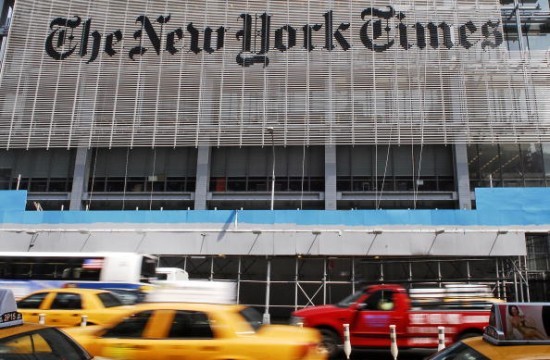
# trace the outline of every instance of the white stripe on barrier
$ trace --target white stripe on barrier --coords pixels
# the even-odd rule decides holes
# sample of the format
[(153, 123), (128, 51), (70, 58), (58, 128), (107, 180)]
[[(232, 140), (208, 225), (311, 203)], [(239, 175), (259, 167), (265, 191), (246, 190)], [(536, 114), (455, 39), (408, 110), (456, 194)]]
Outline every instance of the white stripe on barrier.
[(390, 332), (391, 348), (391, 353), (393, 357), (394, 360), (397, 360), (398, 352), (397, 342), (396, 337), (396, 325), (390, 325)]
[(345, 354), (347, 359), (350, 359), (350, 355), (352, 350), (351, 345), (349, 328), (349, 324), (343, 324), (344, 330), (344, 352)]
[(444, 328), (443, 326), (439, 326), (438, 329), (438, 351), (439, 351), (445, 348), (445, 335)]

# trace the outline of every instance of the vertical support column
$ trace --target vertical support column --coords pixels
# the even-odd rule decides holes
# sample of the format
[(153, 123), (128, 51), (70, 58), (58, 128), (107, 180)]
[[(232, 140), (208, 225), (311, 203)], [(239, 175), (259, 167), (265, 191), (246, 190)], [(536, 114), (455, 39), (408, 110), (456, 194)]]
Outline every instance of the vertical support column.
[(471, 209), (471, 194), (469, 178), (469, 174), (467, 152), (467, 144), (455, 144), (454, 147), (454, 152), (455, 176), (457, 183), (457, 191), (458, 195), (459, 209)]
[(72, 187), (70, 195), (70, 204), (69, 206), (70, 210), (82, 210), (82, 205), (83, 195), (87, 190), (89, 173), (91, 161), (91, 152), (86, 148), (82, 147), (77, 149), (74, 167)]
[(2, 43), (5, 36), (7, 36), (8, 32), (8, 16), (10, 7), (13, 7), (14, 3), (14, 0), (0, 0), (0, 47)]
[(294, 310), (296, 311), (298, 308), (298, 291), (299, 271), (299, 260), (297, 256), (295, 259), (295, 265), (294, 284)]
[(271, 319), (269, 310), (270, 304), (270, 296), (271, 274), (271, 259), (267, 258), (266, 280), (266, 290), (265, 307), (265, 311), (263, 315), (263, 324), (269, 324), (271, 323)]
[[(14, 5), (12, 0), (0, 0), (0, 27), (3, 27), (7, 25), (7, 18), (9, 10), (10, 7)], [(7, 34), (3, 34), (1, 35), (5, 35)]]
[(325, 202), (325, 210), (336, 210), (337, 206), (336, 169), (336, 145), (325, 145), (325, 196), (324, 194)]
[(203, 210), (207, 209), (206, 203), (210, 178), (210, 158), (211, 150), (209, 146), (199, 146), (197, 156), (196, 183), (194, 202), (194, 210)]

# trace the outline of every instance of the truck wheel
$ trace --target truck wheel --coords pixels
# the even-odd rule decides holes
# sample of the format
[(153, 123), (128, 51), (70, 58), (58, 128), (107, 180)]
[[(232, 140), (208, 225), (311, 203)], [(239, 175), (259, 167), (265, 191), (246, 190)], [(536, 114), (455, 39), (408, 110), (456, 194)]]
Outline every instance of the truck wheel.
[(330, 329), (324, 328), (319, 329), (322, 336), (321, 344), (320, 344), (323, 349), (327, 351), (330, 359), (336, 359), (339, 354), (342, 347), (340, 338), (336, 332)]

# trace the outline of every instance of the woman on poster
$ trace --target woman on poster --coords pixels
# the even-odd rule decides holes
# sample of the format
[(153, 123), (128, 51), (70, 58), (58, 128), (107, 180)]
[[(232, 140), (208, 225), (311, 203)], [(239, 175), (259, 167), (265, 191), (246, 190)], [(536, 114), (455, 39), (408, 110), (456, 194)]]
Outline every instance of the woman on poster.
[(512, 328), (511, 330), (515, 329), (521, 335), (521, 339), (526, 340), (545, 340), (548, 338), (542, 334), (537, 328), (528, 324), (526, 320), (524, 315), (516, 305), (510, 305), (508, 308), (508, 318), (510, 322)]

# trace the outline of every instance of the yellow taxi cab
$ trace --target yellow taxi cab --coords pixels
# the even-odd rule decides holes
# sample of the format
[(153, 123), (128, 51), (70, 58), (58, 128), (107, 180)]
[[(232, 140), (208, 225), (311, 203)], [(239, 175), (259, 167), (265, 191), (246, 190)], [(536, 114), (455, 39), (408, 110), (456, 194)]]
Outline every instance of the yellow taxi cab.
[(93, 325), (106, 324), (114, 318), (126, 313), (132, 309), (132, 306), (123, 305), (122, 301), (117, 296), (110, 292), (105, 290), (76, 288), (58, 288), (37, 291), (30, 294), (17, 302), (19, 311), (23, 316), (23, 321), (31, 323), (40, 323), (40, 316), (44, 316), (44, 324), (59, 327), (65, 327), (82, 325), (83, 321), (88, 325)]
[(550, 360), (550, 303), (500, 303), (493, 305), (488, 326), (486, 327), (482, 337), (476, 337), (462, 340), (441, 351), (430, 356), (428, 360), (458, 360), (462, 359), (475, 360)]
[(28, 324), (23, 322), (22, 315), (18, 313), (14, 296), (11, 290), (4, 289), (0, 289), (0, 358), (5, 360), (16, 359), (33, 359), (62, 360), (66, 359), (77, 360), (88, 360), (92, 359), (91, 355), (84, 350), (81, 346), (61, 331), (55, 328), (36, 324)]
[(93, 355), (118, 359), (151, 360), (165, 360), (183, 357), (188, 360), (238, 359), (243, 360), (325, 360), (329, 355), (320, 348), (321, 337), (317, 330), (286, 325), (263, 325), (261, 313), (250, 307), (233, 304), (186, 303), (169, 299), (165, 302), (158, 302), (162, 299), (157, 297), (155, 302), (147, 302), (136, 305), (131, 314), (121, 317), (110, 325), (67, 329), (66, 331)]

